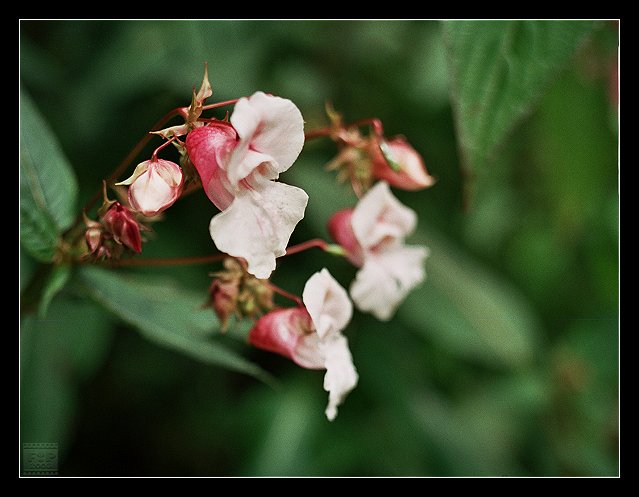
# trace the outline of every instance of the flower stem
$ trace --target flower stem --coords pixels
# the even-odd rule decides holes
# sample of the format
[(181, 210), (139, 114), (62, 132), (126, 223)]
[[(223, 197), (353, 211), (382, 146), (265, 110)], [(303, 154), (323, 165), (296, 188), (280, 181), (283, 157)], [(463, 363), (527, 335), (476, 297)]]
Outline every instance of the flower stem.
[(295, 295), (290, 293), (275, 285), (269, 281), (266, 281), (266, 285), (273, 291), (290, 300), (294, 301), (299, 307), (305, 307), (301, 299)]
[(239, 102), (239, 98), (235, 99), (233, 99), (225, 101), (213, 103), (214, 104), (204, 105), (201, 110), (207, 110), (216, 108), (237, 103), (238, 100)]
[(287, 248), (285, 255), (290, 255), (304, 251), (316, 247), (321, 249), (326, 250), (328, 243), (321, 239), (313, 239)]
[(226, 257), (226, 254), (213, 254), (215, 255), (188, 257), (162, 258), (134, 258), (121, 260), (113, 264), (114, 267), (131, 266), (174, 266), (198, 264), (203, 264), (220, 261)]

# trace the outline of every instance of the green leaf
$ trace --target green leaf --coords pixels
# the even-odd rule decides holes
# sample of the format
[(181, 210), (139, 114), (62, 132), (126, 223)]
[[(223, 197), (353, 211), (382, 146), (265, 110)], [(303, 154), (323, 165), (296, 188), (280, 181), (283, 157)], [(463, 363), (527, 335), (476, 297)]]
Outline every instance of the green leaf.
[(554, 76), (575, 52), (595, 24), (587, 21), (456, 21), (443, 23), (444, 40), (446, 45), (451, 87), (451, 94), (458, 132), (458, 138), (464, 164), (469, 172), (480, 173), (487, 167), (492, 155), (517, 123), (528, 113), (552, 81)]
[(272, 382), (271, 376), (254, 364), (219, 342), (214, 335), (220, 326), (214, 314), (210, 311), (202, 309), (203, 295), (180, 288), (165, 279), (159, 279), (141, 275), (123, 274), (95, 267), (85, 267), (80, 272), (80, 278), (84, 291), (95, 300), (127, 323), (137, 328), (146, 338), (163, 347), (178, 351), (203, 362), (251, 375), (268, 383)]
[(32, 255), (42, 261), (51, 261), (58, 242), (58, 235), (70, 226), (74, 219), (78, 189), (76, 179), (70, 166), (54, 135), (26, 92), (21, 91), (20, 177), (21, 242)]
[(409, 295), (399, 311), (399, 318), (457, 355), (498, 367), (515, 367), (530, 363), (539, 340), (539, 324), (533, 311), (516, 289), (487, 270), (454, 247), (453, 243), (431, 228), (427, 230), (422, 228), (411, 238), (410, 243), (417, 243), (429, 246), (431, 255), (426, 262), (427, 278), (423, 284)]
[(71, 273), (71, 266), (67, 265), (54, 265), (44, 286), (38, 308), (38, 314), (41, 319), (45, 317), (50, 304), (53, 299), (64, 287), (69, 280)]
[(101, 365), (109, 349), (112, 336), (110, 332), (111, 322), (102, 310), (90, 302), (65, 299), (56, 299), (51, 305), (46, 318), (40, 318), (31, 313), (22, 320), (20, 333), (21, 429), (22, 441), (26, 443), (58, 443), (61, 454), (66, 451), (78, 397), (78, 389)]

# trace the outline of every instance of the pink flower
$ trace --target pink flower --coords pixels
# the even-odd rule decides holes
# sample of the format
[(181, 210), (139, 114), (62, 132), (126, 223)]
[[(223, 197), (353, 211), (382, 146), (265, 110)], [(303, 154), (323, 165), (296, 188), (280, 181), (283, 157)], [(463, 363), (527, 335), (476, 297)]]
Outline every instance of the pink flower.
[(304, 307), (274, 310), (258, 320), (249, 335), (249, 342), (256, 347), (283, 355), (305, 368), (314, 369), (326, 369), (324, 380), (324, 388), (329, 394), (329, 400), (325, 415), (332, 421), (337, 415), (337, 407), (342, 403), (349, 392), (357, 385), (358, 376), (353, 364), (347, 340), (341, 333), (352, 317), (352, 305), (346, 292), (325, 268), (316, 273), (307, 281), (303, 293)]
[(328, 223), (331, 236), (351, 254), (349, 259), (360, 268), (350, 288), (350, 294), (357, 307), (363, 311), (370, 312), (380, 320), (389, 320), (410, 291), (423, 281), (425, 274), (423, 266), (429, 250), (422, 246), (405, 246), (404, 238), (414, 231), (417, 221), (415, 212), (403, 205), (393, 196), (387, 183), (379, 182), (364, 195), (355, 208), (337, 212)]
[(115, 241), (125, 246), (138, 253), (142, 252), (142, 243), (140, 231), (140, 227), (131, 210), (117, 202), (114, 202), (102, 218), (103, 223), (106, 229), (112, 234)]
[(220, 251), (247, 260), (249, 272), (259, 278), (268, 278), (275, 267), (275, 259), (285, 254), (287, 244), (294, 228), (303, 217), (309, 197), (302, 189), (274, 181), (294, 163), (304, 144), (303, 118), (297, 107), (289, 100), (257, 92), (250, 97), (238, 100), (229, 123), (220, 122), (193, 130), (187, 135), (186, 146), (191, 161), (197, 169), (208, 197), (222, 212), (213, 217), (210, 224), (211, 237)]
[(372, 173), (375, 178), (386, 181), (394, 187), (406, 190), (418, 190), (430, 187), (435, 183), (435, 179), (428, 174), (423, 160), (420, 154), (402, 137), (395, 137), (389, 140), (382, 141), (378, 148), (377, 145), (372, 153)]
[(130, 205), (137, 211), (148, 217), (155, 216), (169, 207), (178, 199), (181, 193), (184, 179), (181, 168), (173, 162), (161, 159), (154, 159), (141, 162), (136, 168), (132, 176), (117, 185), (129, 185), (128, 196)]

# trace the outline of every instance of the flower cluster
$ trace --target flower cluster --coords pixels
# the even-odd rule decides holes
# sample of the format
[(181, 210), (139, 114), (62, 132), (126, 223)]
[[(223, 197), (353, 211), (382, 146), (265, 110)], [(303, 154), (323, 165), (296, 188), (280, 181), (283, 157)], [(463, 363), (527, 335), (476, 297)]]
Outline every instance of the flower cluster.
[[(418, 215), (395, 198), (390, 187), (418, 191), (435, 183), (426, 170), (423, 159), (403, 137), (385, 138), (380, 120), (374, 119), (345, 124), (341, 116), (329, 108), (330, 126), (305, 133), (303, 115), (291, 100), (260, 92), (236, 100), (206, 105), (212, 91), (206, 72), (199, 92), (193, 91), (191, 104), (174, 112), (184, 118), (183, 124), (152, 132), (166, 141), (125, 180), (111, 186), (128, 187), (126, 194), (120, 189), (121, 201), (112, 201), (105, 197), (96, 222), (85, 216), (86, 259), (122, 263), (142, 250), (141, 230), (177, 201), (181, 197), (201, 187), (218, 212), (213, 215), (209, 225), (210, 236), (223, 261), (223, 268), (213, 273), (207, 306), (213, 309), (225, 331), (231, 318), (255, 320), (247, 339), (252, 346), (284, 356), (304, 368), (325, 370), (324, 388), (329, 394), (326, 416), (332, 421), (348, 393), (357, 385), (358, 376), (344, 331), (352, 318), (353, 306), (382, 320), (390, 320), (407, 294), (425, 279), (424, 264), (429, 252), (426, 247), (407, 245), (404, 240), (415, 230)], [(327, 136), (337, 144), (338, 154), (327, 167), (338, 171), (338, 180), (349, 180), (359, 200), (353, 207), (333, 213), (327, 227), (336, 245), (315, 239), (290, 248), (289, 241), (298, 223), (304, 218), (309, 196), (303, 189), (279, 181), (280, 174), (291, 168), (302, 151), (306, 139)], [(272, 284), (269, 279), (276, 268), (276, 259), (314, 246), (345, 257), (359, 269), (347, 292), (325, 268), (311, 275), (304, 287), (301, 299)], [(203, 111), (235, 103), (232, 113), (223, 119), (202, 118)], [(179, 150), (181, 165), (158, 157), (158, 153), (171, 143)], [(273, 301), (276, 292), (296, 302), (294, 307), (278, 307)], [(369, 134), (363, 134), (359, 128), (369, 126)]]

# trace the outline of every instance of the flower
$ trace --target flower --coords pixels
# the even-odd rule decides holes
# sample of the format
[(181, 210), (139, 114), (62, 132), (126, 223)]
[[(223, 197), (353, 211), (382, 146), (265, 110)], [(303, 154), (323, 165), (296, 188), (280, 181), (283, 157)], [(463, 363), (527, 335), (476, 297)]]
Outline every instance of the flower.
[(346, 292), (329, 273), (327, 269), (323, 269), (308, 280), (303, 291), (303, 307), (280, 309), (270, 312), (258, 320), (249, 335), (249, 342), (256, 347), (283, 355), (304, 368), (313, 369), (326, 369), (324, 380), (324, 388), (329, 394), (329, 401), (325, 412), (328, 419), (332, 421), (337, 416), (337, 407), (342, 403), (349, 392), (357, 385), (358, 376), (353, 363), (347, 340), (341, 333), (352, 317), (352, 305)]
[(142, 249), (142, 243), (140, 231), (140, 226), (131, 210), (116, 201), (110, 207), (102, 217), (103, 224), (116, 242), (129, 248), (137, 253), (141, 253)]
[(350, 288), (350, 294), (356, 306), (363, 311), (370, 312), (380, 320), (389, 320), (410, 291), (425, 279), (424, 262), (429, 253), (427, 248), (422, 246), (405, 246), (404, 238), (414, 231), (417, 220), (415, 212), (402, 204), (392, 194), (387, 182), (378, 182), (358, 203), (354, 209), (348, 209), (335, 213), (329, 221), (328, 228), (332, 238), (349, 252), (349, 259), (360, 268)]
[(418, 190), (427, 188), (435, 184), (435, 179), (428, 174), (422, 156), (402, 137), (395, 137), (391, 139), (372, 142), (373, 146), (371, 150), (372, 168), (372, 175), (376, 178), (387, 182), (394, 187), (406, 190)]
[(153, 217), (171, 206), (180, 196), (184, 180), (181, 168), (173, 162), (161, 159), (150, 159), (139, 164), (131, 177), (116, 185), (129, 185), (128, 196), (130, 205), (137, 211), (148, 217)]
[(285, 254), (287, 244), (296, 225), (304, 216), (308, 196), (302, 189), (274, 181), (294, 163), (304, 144), (303, 119), (299, 109), (289, 100), (258, 92), (247, 98), (242, 98), (237, 102), (229, 123), (219, 121), (193, 130), (187, 135), (186, 146), (191, 161), (196, 167), (207, 195), (222, 212), (213, 217), (210, 224), (210, 234), (218, 249), (233, 256), (244, 258), (248, 264), (248, 271), (259, 278), (268, 278), (275, 267), (275, 259)]

